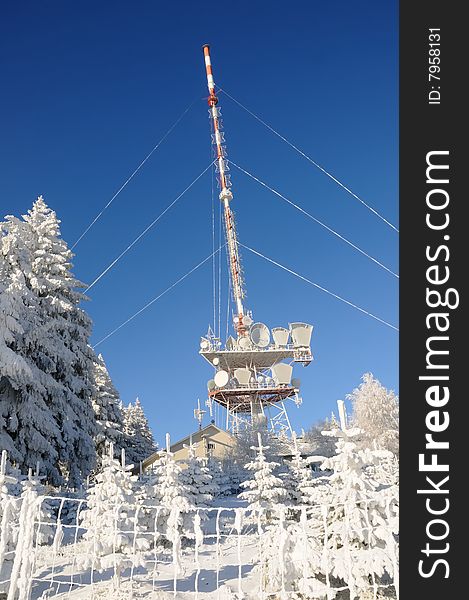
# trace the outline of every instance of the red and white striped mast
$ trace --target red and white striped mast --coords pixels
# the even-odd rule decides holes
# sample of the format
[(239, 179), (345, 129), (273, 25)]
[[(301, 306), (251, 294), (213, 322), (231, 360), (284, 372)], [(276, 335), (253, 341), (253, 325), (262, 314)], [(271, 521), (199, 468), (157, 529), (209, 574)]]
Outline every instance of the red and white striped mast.
[(235, 326), (239, 337), (246, 335), (246, 328), (243, 322), (245, 311), (243, 304), (245, 295), (239, 254), (234, 216), (230, 207), (230, 203), (233, 198), (230, 179), (227, 173), (229, 169), (224, 142), (224, 134), (221, 123), (221, 112), (218, 106), (218, 98), (215, 93), (215, 86), (212, 69), (209, 45), (203, 45), (209, 94), (208, 100), (209, 112), (213, 125), (212, 141), (216, 152), (216, 163), (220, 186), (221, 190), (219, 196), (224, 208), (224, 216), (233, 295), (236, 304), (237, 316), (235, 320)]

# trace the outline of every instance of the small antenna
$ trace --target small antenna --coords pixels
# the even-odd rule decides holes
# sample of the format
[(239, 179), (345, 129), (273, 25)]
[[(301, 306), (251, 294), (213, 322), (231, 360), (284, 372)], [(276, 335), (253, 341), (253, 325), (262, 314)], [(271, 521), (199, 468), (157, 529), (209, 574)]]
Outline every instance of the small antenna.
[(200, 399), (198, 399), (197, 402), (197, 407), (194, 411), (194, 418), (198, 421), (199, 431), (202, 427), (203, 416), (206, 412), (206, 411), (200, 408)]

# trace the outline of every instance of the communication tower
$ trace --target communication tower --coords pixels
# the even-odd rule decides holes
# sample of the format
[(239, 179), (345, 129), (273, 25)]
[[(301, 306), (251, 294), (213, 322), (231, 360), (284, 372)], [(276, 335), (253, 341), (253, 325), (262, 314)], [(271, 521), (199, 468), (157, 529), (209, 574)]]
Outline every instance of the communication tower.
[(235, 221), (230, 205), (233, 199), (225, 142), (218, 97), (216, 97), (209, 45), (203, 46), (209, 95), (208, 100), (210, 118), (212, 125), (212, 142), (215, 152), (215, 161), (220, 191), (219, 197), (222, 202), (230, 276), (234, 305), (233, 318), (234, 336), (229, 336), (224, 345), (210, 330), (200, 341), (200, 354), (214, 369), (214, 377), (207, 382), (209, 408), (214, 401), (226, 409), (226, 429), (236, 433), (246, 428), (267, 429), (279, 435), (291, 433), (291, 427), (285, 404), (286, 400), (292, 400), (299, 406), (302, 401), (300, 395), (300, 379), (292, 378), (294, 363), (300, 363), (305, 367), (313, 360), (310, 343), (313, 327), (307, 323), (297, 322), (290, 323), (288, 327), (275, 327), (270, 330), (265, 324), (253, 320), (251, 311), (246, 310), (244, 304), (245, 294)]

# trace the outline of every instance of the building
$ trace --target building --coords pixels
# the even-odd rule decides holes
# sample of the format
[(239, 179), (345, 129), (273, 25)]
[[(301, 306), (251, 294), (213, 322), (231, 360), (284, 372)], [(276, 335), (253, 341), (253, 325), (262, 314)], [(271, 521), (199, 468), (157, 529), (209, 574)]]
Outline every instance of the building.
[[(191, 442), (196, 445), (196, 455), (202, 457), (213, 457), (221, 460), (233, 447), (235, 443), (235, 438), (231, 433), (218, 427), (213, 422), (205, 427), (170, 445), (170, 450), (174, 455), (176, 462), (184, 462), (188, 456), (188, 447)], [(142, 470), (147, 471), (158, 458), (161, 451), (157, 451), (142, 462)]]

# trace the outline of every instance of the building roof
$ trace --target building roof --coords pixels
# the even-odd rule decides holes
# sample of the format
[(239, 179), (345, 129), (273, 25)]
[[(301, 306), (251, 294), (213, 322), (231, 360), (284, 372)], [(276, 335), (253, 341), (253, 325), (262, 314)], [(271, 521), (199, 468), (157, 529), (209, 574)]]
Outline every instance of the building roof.
[[(173, 452), (176, 447), (190, 444), (191, 437), (193, 442), (209, 434), (218, 432), (223, 433), (230, 437), (234, 440), (234, 436), (229, 432), (216, 426), (213, 422), (203, 428), (196, 431), (177, 441), (172, 443), (170, 447), (170, 451)], [(164, 449), (160, 449), (155, 452), (142, 461), (142, 470), (146, 469), (157, 460), (164, 451)], [(133, 471), (138, 472), (140, 467), (137, 464)]]

